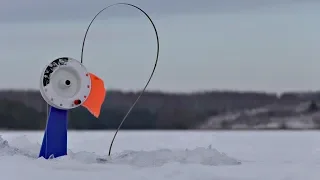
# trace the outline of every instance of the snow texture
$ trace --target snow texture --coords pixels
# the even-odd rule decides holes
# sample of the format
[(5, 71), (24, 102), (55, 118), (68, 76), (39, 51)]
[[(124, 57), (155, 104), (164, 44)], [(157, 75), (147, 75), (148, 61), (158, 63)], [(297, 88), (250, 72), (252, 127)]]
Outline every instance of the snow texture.
[(319, 129), (320, 125), (320, 113), (319, 109), (315, 110), (310, 110), (310, 102), (305, 103), (295, 104), (291, 105), (275, 104), (268, 105), (264, 107), (244, 110), (243, 111), (229, 112), (208, 118), (207, 122), (199, 126), (200, 129), (219, 129), (223, 128), (232, 129)]
[[(44, 179), (48, 180), (59, 179), (88, 179), (92, 180), (111, 179), (123, 180), (127, 179), (138, 180), (158, 179), (191, 180), (251, 180), (255, 179), (264, 180), (277, 180), (298, 179), (319, 180), (320, 174), (320, 133), (316, 132), (201, 132), (190, 132), (186, 131), (178, 132), (163, 132), (159, 131), (153, 132), (148, 131), (134, 132), (120, 132), (111, 157), (107, 157), (108, 144), (112, 134), (108, 132), (69, 132), (69, 156), (48, 160), (37, 158), (42, 136), (41, 132), (3, 132), (0, 141), (0, 166), (2, 173), (6, 180), (21, 179), (27, 180)], [(213, 144), (218, 149), (212, 148), (209, 144)]]

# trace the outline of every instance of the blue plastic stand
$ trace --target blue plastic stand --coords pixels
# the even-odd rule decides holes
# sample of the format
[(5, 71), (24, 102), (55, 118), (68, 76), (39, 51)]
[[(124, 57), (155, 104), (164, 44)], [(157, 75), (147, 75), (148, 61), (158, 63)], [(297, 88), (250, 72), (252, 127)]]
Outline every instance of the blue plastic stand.
[(68, 117), (68, 111), (59, 109), (49, 106), (49, 110), (48, 115), (47, 124), (42, 143), (39, 155), (39, 157), (43, 157), (46, 159), (53, 158), (51, 157), (56, 158), (62, 156), (67, 155), (67, 139)]

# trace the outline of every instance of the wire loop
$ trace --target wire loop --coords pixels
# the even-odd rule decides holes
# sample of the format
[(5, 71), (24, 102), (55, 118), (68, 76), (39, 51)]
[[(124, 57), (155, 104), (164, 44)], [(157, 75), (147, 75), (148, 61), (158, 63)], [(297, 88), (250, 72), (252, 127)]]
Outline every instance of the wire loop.
[(157, 51), (155, 61), (152, 72), (147, 82), (137, 98), (131, 106), (119, 125), (116, 131), (110, 144), (108, 155), (109, 157), (111, 154), (111, 152), (114, 141), (116, 136), (122, 125), (127, 118), (130, 113), (137, 103), (145, 91), (151, 80), (155, 72), (157, 65), (159, 57), (159, 46), (160, 48), (159, 42), (159, 38), (157, 30), (155, 25), (150, 16), (143, 10), (137, 6), (127, 3), (115, 3), (104, 8), (97, 13), (91, 21), (86, 30), (82, 45), (81, 54), (81, 58), (80, 62), (83, 63), (83, 60), (84, 48), (87, 35), (91, 26), (94, 21), (98, 16), (101, 13), (105, 10), (113, 6), (122, 5), (133, 7), (141, 12), (147, 17), (149, 21), (152, 25), (156, 36), (157, 44)]

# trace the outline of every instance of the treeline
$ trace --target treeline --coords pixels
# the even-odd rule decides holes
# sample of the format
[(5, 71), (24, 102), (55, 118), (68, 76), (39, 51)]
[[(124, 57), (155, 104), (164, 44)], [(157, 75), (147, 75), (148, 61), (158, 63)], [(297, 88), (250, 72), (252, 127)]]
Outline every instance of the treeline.
[[(206, 122), (209, 117), (217, 116), (222, 113), (250, 108), (259, 107), (277, 102), (289, 103), (309, 99), (314, 99), (315, 95), (301, 96), (301, 95), (287, 93), (280, 97), (275, 94), (270, 94), (261, 92), (243, 92), (221, 91), (214, 91), (210, 92), (206, 92), (185, 94), (156, 92), (147, 92), (143, 96), (121, 128), (126, 129), (192, 129)], [(39, 130), (45, 128), (47, 106), (38, 91), (32, 90), (4, 90), (0, 92), (0, 129), (17, 130)], [(116, 129), (134, 101), (137, 97), (139, 92), (131, 92), (109, 91), (102, 109), (102, 113), (99, 119), (95, 119), (87, 110), (81, 107), (70, 111), (69, 116), (69, 129)]]

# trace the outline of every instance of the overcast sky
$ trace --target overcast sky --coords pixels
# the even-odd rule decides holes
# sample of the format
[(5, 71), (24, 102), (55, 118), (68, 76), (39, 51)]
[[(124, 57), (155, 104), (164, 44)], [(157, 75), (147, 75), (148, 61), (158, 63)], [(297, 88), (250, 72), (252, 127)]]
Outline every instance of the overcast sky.
[[(320, 2), (313, 0), (296, 1), (276, 0), (261, 1), (257, 0), (161, 0), (131, 0), (127, 2), (136, 4), (149, 13), (154, 20), (159, 32), (160, 40), (160, 62), (154, 78), (150, 85), (150, 89), (170, 91), (190, 91), (216, 89), (257, 90), (280, 92), (287, 90), (320, 90), (320, 62)], [(2, 0), (0, 7), (0, 52), (1, 56), (0, 79), (0, 88), (38, 88), (40, 72), (49, 61), (61, 56), (69, 56), (79, 59), (82, 39), (87, 25), (93, 16), (103, 7), (117, 1), (95, 0), (23, 0)], [(127, 7), (115, 7), (101, 15), (93, 26), (88, 37), (84, 56), (87, 69), (104, 79), (107, 88), (114, 88), (128, 90), (138, 90), (143, 87), (152, 69), (156, 47), (155, 37), (150, 24), (137, 10)]]

